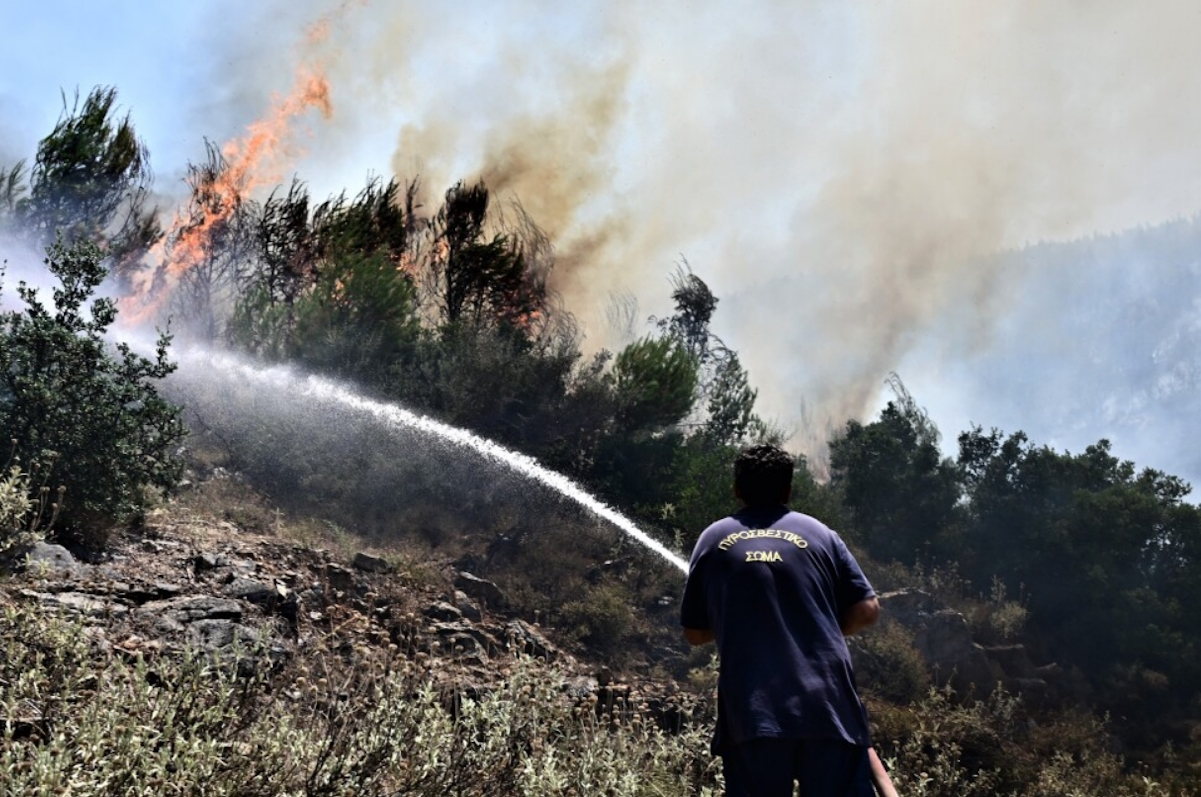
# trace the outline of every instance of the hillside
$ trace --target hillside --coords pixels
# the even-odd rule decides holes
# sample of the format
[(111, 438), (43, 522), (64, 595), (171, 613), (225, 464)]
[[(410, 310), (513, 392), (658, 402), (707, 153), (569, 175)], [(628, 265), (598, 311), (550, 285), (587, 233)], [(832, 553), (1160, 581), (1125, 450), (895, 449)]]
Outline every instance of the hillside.
[[(691, 792), (712, 778), (701, 728), (686, 719), (705, 712), (703, 701), (668, 680), (614, 672), (509, 609), (499, 587), (435, 558), (313, 547), (294, 538), (299, 527), (282, 524), (274, 535), (249, 531), (222, 517), (246, 510), (245, 501), (200, 510), (202, 488), (153, 512), (142, 530), (114, 535), (110, 548), (93, 562), (78, 561), (61, 546), (38, 544), (19, 571), (0, 580), (5, 645), (0, 671), (7, 722), (0, 743), (0, 774), (8, 793), (49, 793), (68, 782), (77, 794), (246, 793), (363, 794), (406, 792), (505, 793), (553, 778), (553, 771), (527, 773), (541, 744), (552, 744), (565, 759), (544, 764), (570, 766), (575, 778), (595, 766), (597, 782), (631, 779)], [(597, 735), (672, 757), (646, 763), (612, 748), (603, 757), (587, 751), (588, 740)], [(81, 758), (109, 762), (89, 772)], [(479, 733), (497, 736), (484, 745)]]
[[(708, 753), (714, 682), (707, 651), (686, 661), (644, 633), (624, 637), (625, 649), (590, 642), (577, 629), (539, 625), (502, 586), (463, 570), (468, 554), (451, 561), (416, 538), (374, 551), (347, 532), (332, 534), (311, 518), (288, 518), (220, 471), (152, 510), (143, 529), (118, 533), (104, 554), (84, 563), (53, 546), (41, 546), (21, 572), (0, 579), (4, 646), (0, 675), (7, 715), (0, 760), (10, 793), (49, 793), (69, 783), (80, 794), (704, 794), (718, 787), (718, 766)], [(1015, 645), (986, 647), (974, 642), (967, 616), (912, 588), (885, 597), (887, 620), (855, 642), (855, 657), (876, 725), (876, 740), (904, 794), (1187, 794), (1185, 785), (1152, 787), (1122, 765), (1113, 735), (1069, 700), (1053, 665), (1023, 679), (1003, 673), (1026, 655)], [(1003, 689), (978, 702), (936, 686), (949, 672), (962, 677), (973, 663), (1037, 699), (1024, 700)]]

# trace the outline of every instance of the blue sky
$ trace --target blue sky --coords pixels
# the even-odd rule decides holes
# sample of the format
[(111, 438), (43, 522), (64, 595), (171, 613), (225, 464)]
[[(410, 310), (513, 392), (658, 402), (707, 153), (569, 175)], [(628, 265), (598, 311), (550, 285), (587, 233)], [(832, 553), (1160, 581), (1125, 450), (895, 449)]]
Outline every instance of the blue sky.
[[(626, 291), (639, 297), (642, 317), (665, 310), (672, 266), (683, 255), (720, 296), (716, 330), (742, 352), (767, 413), (795, 432), (797, 444), (850, 416), (868, 417), (887, 398), (883, 379), (895, 369), (951, 436), (973, 422), (1017, 418), (1023, 396), (1007, 394), (996, 369), (1038, 357), (1038, 372), (1062, 380), (1051, 395), (1066, 395), (1090, 372), (1072, 340), (1016, 353), (1018, 305), (1069, 316), (1074, 297), (1057, 295), (1071, 279), (1048, 277), (1051, 266), (998, 265), (995, 252), (1160, 224), (1201, 212), (1201, 16), (1194, 3), (1030, 0), (990, 5), (928, 0), (901, 3), (775, 2), (484, 2), (350, 2), (336, 16), (325, 44), (305, 44), (305, 27), (338, 7), (338, 2), (5, 2), (0, 5), (0, 162), (29, 156), (60, 111), (59, 91), (112, 83), (149, 147), (166, 205), (188, 160), (201, 158), (204, 137), (220, 142), (236, 136), (289, 86), (298, 63), (320, 65), (330, 77), (334, 117), (301, 119), (285, 174), (300, 173), (319, 194), (361, 186), (368, 173), (421, 174), (432, 196), (454, 180), (484, 174), (502, 197), (517, 196), (554, 235), (560, 256), (557, 285), (597, 346), (621, 344), (604, 325), (605, 296)], [(1101, 412), (1084, 429), (1049, 420), (1031, 436), (1075, 449), (1112, 430)], [(1158, 270), (1190, 268), (1186, 257), (1149, 265), (1145, 285), (1176, 285)], [(1116, 266), (1102, 292), (1133, 296)], [(1188, 306), (1171, 305), (1183, 314), (1175, 330), (1191, 330)]]
[(122, 105), (132, 113), (138, 130), (147, 141), (160, 168), (183, 161), (197, 150), (190, 125), (193, 106), (188, 100), (213, 69), (199, 54), (203, 39), (195, 34), (222, 4), (149, 3), (124, 0), (89, 3), (54, 0), (47, 2), (8, 1), (0, 5), (0, 30), (8, 31), (0, 56), (0, 142), (5, 155), (28, 157), (36, 141), (52, 128), (61, 108), (60, 90), (71, 96), (77, 87), (85, 94), (93, 85), (117, 85)]

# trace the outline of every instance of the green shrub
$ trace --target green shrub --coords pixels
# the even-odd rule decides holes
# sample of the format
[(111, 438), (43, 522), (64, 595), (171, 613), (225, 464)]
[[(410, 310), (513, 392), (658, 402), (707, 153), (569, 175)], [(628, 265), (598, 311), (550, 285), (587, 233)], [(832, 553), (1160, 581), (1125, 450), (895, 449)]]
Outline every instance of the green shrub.
[(26, 309), (0, 314), (0, 426), (16, 439), (16, 452), (22, 461), (43, 464), (49, 484), (66, 486), (59, 522), (60, 530), (84, 545), (103, 545), (105, 529), (115, 521), (131, 520), (144, 506), (146, 488), (168, 488), (176, 483), (182, 470), (175, 451), (184, 433), (178, 410), (160, 398), (153, 383), (175, 369), (167, 358), (168, 335), (159, 336), (153, 360), (137, 354), (124, 342), (110, 348), (104, 336), (118, 314), (114, 301), (103, 297), (83, 306), (107, 275), (99, 248), (86, 241), (67, 246), (59, 242), (49, 247), (46, 264), (61, 285), (54, 289), (52, 306), (44, 305), (36, 290), (22, 282), (16, 290)]
[(44, 485), (36, 488), (36, 498), (30, 497), (35, 491), (30, 478), (17, 464), (12, 464), (7, 472), (0, 472), (0, 558), (10, 550), (41, 540), (43, 529), (52, 524), (59, 505), (51, 501), (49, 488)]
[(913, 645), (912, 635), (899, 623), (887, 620), (851, 640), (858, 682), (864, 691), (903, 705), (920, 700), (928, 691), (930, 680), (923, 658)]
[(634, 625), (634, 616), (628, 602), (628, 592), (615, 585), (610, 585), (593, 589), (582, 599), (568, 602), (562, 606), (561, 613), (564, 623), (578, 638), (587, 643), (596, 651), (606, 654), (613, 654), (626, 647), (629, 635)]
[(989, 594), (985, 600), (975, 605), (975, 610), (967, 614), (972, 627), (973, 636), (985, 644), (1010, 642), (1018, 639), (1026, 625), (1030, 613), (1022, 601), (1015, 601), (1008, 598), (1005, 583), (999, 578), (994, 576)]

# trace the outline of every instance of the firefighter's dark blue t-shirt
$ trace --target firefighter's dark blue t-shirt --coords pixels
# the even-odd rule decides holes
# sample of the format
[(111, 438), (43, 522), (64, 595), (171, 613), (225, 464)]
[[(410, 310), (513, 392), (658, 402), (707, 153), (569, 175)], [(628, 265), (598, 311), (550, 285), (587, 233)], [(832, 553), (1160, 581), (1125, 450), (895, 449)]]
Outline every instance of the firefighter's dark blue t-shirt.
[(840, 537), (816, 519), (781, 507), (746, 509), (711, 526), (702, 533), (693, 552), (681, 610), (683, 627), (714, 631), (720, 658), (717, 727), (712, 748), (719, 754), (730, 745), (758, 738), (842, 740), (857, 745), (870, 745), (867, 718), (856, 690), (849, 653), (839, 622), (846, 608), (876, 594)]

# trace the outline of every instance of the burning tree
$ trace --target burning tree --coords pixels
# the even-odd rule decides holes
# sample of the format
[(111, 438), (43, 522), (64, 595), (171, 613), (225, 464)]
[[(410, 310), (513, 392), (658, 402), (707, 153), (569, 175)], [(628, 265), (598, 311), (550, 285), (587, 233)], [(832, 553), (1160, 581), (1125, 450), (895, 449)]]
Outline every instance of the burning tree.
[(545, 274), (529, 269), (517, 241), (503, 234), (488, 235), (485, 228), (491, 195), (482, 181), (470, 186), (459, 183), (447, 191), (444, 204), (429, 226), (432, 243), (421, 269), (426, 295), (436, 309), (440, 323), (449, 326), (464, 324), (471, 326), (502, 324), (524, 325), (546, 308)]
[(253, 252), (260, 213), (257, 205), (246, 196), (244, 179), (230, 169), (229, 163), (215, 146), (208, 142), (206, 146), (207, 158), (200, 164), (191, 164), (185, 181), (191, 190), (188, 204), (177, 216), (166, 244), (165, 263), (188, 264), (188, 268), (179, 270), (178, 281), (168, 303), (171, 314), (189, 336), (212, 342), (223, 330), (223, 321), (236, 296), (237, 285)]

